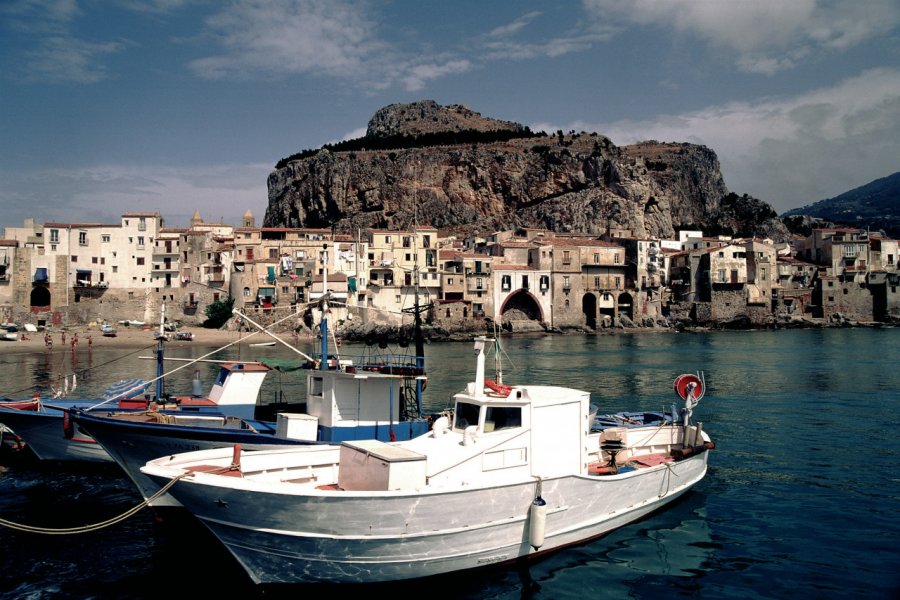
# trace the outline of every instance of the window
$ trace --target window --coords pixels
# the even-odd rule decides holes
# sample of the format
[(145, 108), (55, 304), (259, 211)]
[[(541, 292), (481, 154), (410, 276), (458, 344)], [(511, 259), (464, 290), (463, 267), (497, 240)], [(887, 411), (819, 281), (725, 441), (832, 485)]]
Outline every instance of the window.
[(461, 402), (457, 402), (453, 427), (455, 429), (463, 430), (469, 426), (478, 424), (480, 409), (479, 405)]
[(448, 286), (452, 286), (454, 281), (453, 278), (448, 278), (447, 280), (447, 284)]
[(528, 289), (529, 287), (528, 276), (523, 274), (522, 279), (522, 288), (524, 289)]
[(501, 278), (501, 287), (502, 291), (509, 291), (511, 288), (511, 275), (503, 275)]
[(50, 242), (53, 243), (58, 243), (59, 241), (59, 230), (57, 229), (51, 229), (50, 232)]
[(616, 264), (620, 264), (621, 260), (621, 258), (619, 254), (617, 252), (614, 256), (614, 263)]
[(570, 277), (568, 276), (564, 276), (563, 279), (563, 288), (567, 289), (570, 288)]
[[(411, 237), (409, 236), (403, 236), (402, 240), (402, 244), (403, 248), (410, 248), (411, 246)], [(407, 257), (409, 256), (407, 253)]]
[(98, 264), (98, 258), (96, 257), (92, 257), (92, 264)]
[(385, 240), (385, 244), (390, 244), (392, 240), (391, 236), (390, 235), (386, 235), (384, 239)]
[(112, 273), (117, 273), (118, 271), (118, 270), (117, 266), (112, 266)]
[(135, 263), (139, 266), (141, 266), (145, 264), (145, 258), (143, 257), (137, 257), (137, 262)]
[(614, 279), (615, 283), (615, 287), (616, 289), (620, 289), (621, 285), (621, 277), (617, 276)]
[(71, 262), (77, 262), (78, 258), (77, 256), (73, 255), (71, 257)]
[(598, 253), (594, 253), (593, 256), (593, 260), (594, 264), (599, 264), (600, 260), (600, 254)]
[(594, 279), (594, 285), (595, 289), (599, 289), (601, 285), (601, 279), (599, 276), (595, 276)]
[(145, 244), (145, 240), (143, 236), (138, 236), (137, 239), (137, 247), (139, 248), (143, 248)]
[(724, 284), (727, 280), (726, 279), (726, 270), (724, 269), (719, 269), (718, 272), (718, 281)]
[(79, 245), (87, 245), (87, 232), (83, 231), (79, 231)]
[(244, 287), (242, 293), (243, 293), (243, 297), (248, 298), (250, 297), (250, 288), (248, 287)]
[(479, 278), (476, 278), (476, 289), (483, 289), (483, 281), (481, 277), (477, 277)]
[(487, 407), (484, 425), (484, 432), (487, 433), (503, 429), (521, 427), (521, 407)]
[(103, 243), (109, 243), (111, 238), (109, 234), (103, 234), (101, 237), (102, 244)]
[(571, 264), (571, 262), (570, 251), (566, 250), (567, 251), (563, 251), (563, 264)]
[(566, 297), (564, 304), (567, 309), (570, 305), (570, 300), (567, 298)]

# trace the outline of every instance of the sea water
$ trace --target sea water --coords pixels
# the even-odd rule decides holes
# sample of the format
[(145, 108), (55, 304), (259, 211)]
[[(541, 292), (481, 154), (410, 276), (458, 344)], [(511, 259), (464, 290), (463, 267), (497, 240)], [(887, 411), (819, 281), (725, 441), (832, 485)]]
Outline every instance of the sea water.
[[(590, 543), (562, 550), (536, 562), (405, 583), (334, 588), (330, 586), (254, 587), (236, 562), (199, 523), (186, 515), (158, 521), (147, 508), (115, 526), (77, 535), (39, 535), (0, 528), (0, 596), (7, 598), (153, 598), (202, 594), (204, 598), (300, 597), (307, 594), (361, 593), (448, 598), (841, 598), (900, 598), (900, 550), (898, 442), (892, 437), (900, 410), (900, 329), (842, 329), (602, 335), (533, 335), (502, 338), (502, 376), (505, 383), (531, 382), (589, 390), (601, 412), (665, 409), (674, 402), (673, 381), (680, 373), (704, 372), (706, 392), (693, 414), (716, 443), (705, 479), (683, 498), (660, 512)], [(24, 453), (0, 453), (0, 518), (52, 529), (104, 522), (138, 504), (141, 498), (115, 465), (85, 466), (40, 464)], [(0, 355), (5, 374), (0, 392), (13, 397), (59, 386), (75, 372), (79, 394), (100, 393), (106, 384), (125, 377), (155, 378), (152, 345), (143, 351), (104, 351)], [(425, 410), (439, 412), (473, 375), (476, 354), (469, 342), (426, 345), (429, 378)], [(304, 372), (272, 374), (264, 385), (261, 402), (302, 398)], [(166, 390), (185, 393), (196, 376), (208, 391), (217, 370), (215, 363), (196, 363), (169, 376)], [(290, 358), (290, 350), (282, 347), (228, 349), (210, 359)], [(167, 357), (199, 357), (211, 351), (210, 347), (171, 345)], [(341, 353), (378, 352), (378, 348), (344, 344)], [(493, 355), (487, 359), (488, 376), (495, 376)], [(167, 371), (183, 363), (166, 363)]]

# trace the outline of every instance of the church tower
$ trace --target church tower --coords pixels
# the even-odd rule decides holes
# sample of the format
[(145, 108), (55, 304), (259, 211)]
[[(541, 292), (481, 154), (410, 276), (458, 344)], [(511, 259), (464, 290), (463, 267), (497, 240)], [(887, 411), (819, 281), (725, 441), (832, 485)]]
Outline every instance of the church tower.
[(242, 220), (242, 227), (249, 228), (255, 228), (255, 220), (249, 208), (244, 214)]

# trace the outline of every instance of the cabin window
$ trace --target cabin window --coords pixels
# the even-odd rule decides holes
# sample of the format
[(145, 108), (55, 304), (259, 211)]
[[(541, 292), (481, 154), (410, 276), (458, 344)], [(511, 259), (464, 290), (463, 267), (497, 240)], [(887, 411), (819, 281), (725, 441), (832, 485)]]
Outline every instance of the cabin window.
[(485, 433), (511, 428), (521, 427), (521, 407), (487, 407), (483, 429)]
[(480, 410), (480, 406), (475, 404), (465, 403), (459, 403), (456, 404), (454, 429), (464, 430), (469, 426), (478, 424)]

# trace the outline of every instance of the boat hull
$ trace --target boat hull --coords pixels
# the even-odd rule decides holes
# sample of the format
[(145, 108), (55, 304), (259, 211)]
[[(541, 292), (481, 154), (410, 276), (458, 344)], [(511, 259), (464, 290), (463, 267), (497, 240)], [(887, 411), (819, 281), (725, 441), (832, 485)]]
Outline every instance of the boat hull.
[[(159, 491), (161, 487), (156, 481), (141, 473), (140, 468), (153, 459), (185, 452), (231, 447), (239, 443), (244, 450), (264, 450), (289, 446), (308, 445), (314, 442), (277, 438), (273, 435), (225, 428), (215, 428), (139, 423), (74, 413), (73, 420), (92, 435), (119, 466), (125, 471), (145, 499), (153, 498)], [(180, 507), (180, 503), (169, 494), (162, 494), (149, 504), (155, 508)]]
[(83, 432), (76, 429), (71, 437), (66, 437), (64, 427), (64, 412), (46, 408), (42, 411), (19, 410), (0, 407), (0, 421), (22, 438), (40, 460), (57, 461), (99, 462), (109, 463), (114, 461), (95, 439)]
[(537, 493), (535, 479), (478, 489), (395, 492), (301, 491), (267, 491), (266, 483), (205, 474), (178, 481), (170, 492), (209, 528), (232, 553), (256, 583), (373, 582), (417, 578), (508, 562), (591, 540), (641, 518), (676, 499), (705, 477), (708, 452), (701, 452), (683, 460), (610, 476), (569, 476), (541, 481), (541, 496), (546, 502), (546, 528), (543, 544), (535, 550), (529, 539), (529, 509)]

